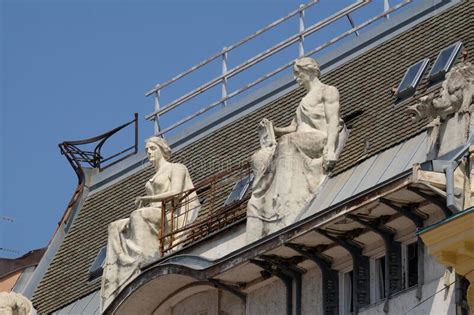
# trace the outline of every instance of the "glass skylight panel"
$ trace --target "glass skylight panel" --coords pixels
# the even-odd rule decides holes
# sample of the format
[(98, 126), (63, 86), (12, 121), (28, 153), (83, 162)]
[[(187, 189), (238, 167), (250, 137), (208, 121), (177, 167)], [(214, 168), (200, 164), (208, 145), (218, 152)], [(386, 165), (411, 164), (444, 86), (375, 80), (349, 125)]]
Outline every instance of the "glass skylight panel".
[(442, 50), (439, 54), (429, 74), (429, 78), (431, 82), (438, 81), (444, 79), (445, 75), (450, 69), (454, 62), (462, 47), (462, 42), (459, 41), (452, 45)]
[(242, 200), (242, 199), (247, 191), (253, 179), (253, 175), (248, 175), (243, 178), (237, 182), (234, 186), (232, 191), (225, 202), (224, 205), (228, 205), (236, 201)]
[(106, 252), (107, 246), (105, 246), (100, 249), (98, 254), (97, 254), (96, 258), (92, 264), (89, 271), (89, 276), (90, 280), (94, 279), (102, 275), (103, 271), (103, 267), (105, 266)]
[(397, 89), (397, 93), (396, 93), (399, 98), (405, 98), (415, 93), (416, 87), (420, 80), (430, 59), (426, 58), (409, 67), (406, 72)]

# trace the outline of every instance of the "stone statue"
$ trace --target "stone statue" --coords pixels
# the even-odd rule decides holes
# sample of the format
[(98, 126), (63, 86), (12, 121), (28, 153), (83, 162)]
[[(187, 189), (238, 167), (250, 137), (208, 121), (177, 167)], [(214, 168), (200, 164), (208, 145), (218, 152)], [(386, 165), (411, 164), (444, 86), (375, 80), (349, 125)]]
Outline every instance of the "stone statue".
[(14, 292), (0, 292), (0, 315), (28, 315), (32, 313), (33, 307), (31, 302), (25, 297), (22, 294)]
[(408, 107), (406, 111), (414, 123), (424, 118), (428, 118), (429, 122), (427, 126), (428, 132), (428, 159), (433, 159), (465, 144), (469, 135), (469, 125), (473, 125), (471, 114), (473, 109), (474, 81), (474, 66), (468, 62), (464, 61), (455, 66), (447, 73), (438, 97), (436, 97), (434, 93), (420, 98), (419, 103)]
[[(342, 143), (342, 134), (343, 124), (340, 120), (339, 113), (339, 94), (337, 88), (324, 84), (319, 80), (320, 72), (319, 65), (314, 59), (305, 57), (296, 60), (294, 64), (294, 75), (298, 84), (306, 89), (307, 93), (302, 99), (296, 110), (295, 116), (290, 125), (286, 127), (274, 127), (272, 122), (264, 118), (259, 125), (259, 133), (261, 149), (252, 156), (251, 160), (254, 177), (252, 188), (252, 195), (247, 208), (247, 241), (251, 242), (294, 222), (296, 217), (314, 197), (319, 187), (330, 170), (334, 167), (339, 150), (338, 146)], [(277, 142), (274, 136), (279, 137)]]
[[(188, 191), (194, 188), (189, 172), (183, 164), (169, 162), (171, 150), (163, 138), (153, 137), (147, 140), (145, 148), (148, 159), (156, 170), (155, 175), (145, 183), (146, 196), (137, 197), (135, 201), (138, 209), (132, 212), (129, 218), (116, 221), (110, 224), (108, 230), (108, 241), (106, 262), (102, 279), (102, 311), (110, 303), (122, 287), (140, 273), (140, 264), (146, 261), (159, 256), (160, 240), (159, 242), (160, 228), (164, 226), (164, 233), (170, 233), (169, 226), (172, 217), (168, 211), (164, 222), (162, 222), (162, 201), (171, 197), (175, 197), (175, 204), (183, 204), (175, 213), (173, 220), (174, 228), (181, 228), (193, 222), (197, 216), (200, 206), (197, 196), (195, 192), (187, 193), (183, 202), (181, 193)], [(184, 235), (174, 235), (174, 242), (179, 242)]]
[(458, 65), (454, 66), (446, 75), (445, 81), (443, 82), (439, 97), (435, 98), (434, 93), (420, 98), (420, 102), (407, 108), (407, 112), (411, 117), (414, 123), (425, 117), (429, 117), (430, 121), (429, 127), (436, 127), (449, 116), (457, 112), (464, 113), (468, 113), (473, 102), (474, 88), (474, 66), (468, 62), (463, 62)]

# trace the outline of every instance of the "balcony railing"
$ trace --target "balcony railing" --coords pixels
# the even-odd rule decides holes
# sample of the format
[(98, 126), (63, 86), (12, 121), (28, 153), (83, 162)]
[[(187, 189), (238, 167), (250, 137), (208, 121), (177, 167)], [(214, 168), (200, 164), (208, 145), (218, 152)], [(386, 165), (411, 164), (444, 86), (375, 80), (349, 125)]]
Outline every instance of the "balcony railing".
[[(331, 46), (350, 35), (358, 36), (360, 30), (383, 18), (387, 18), (393, 12), (412, 2), (414, 0), (404, 0), (393, 6), (390, 6), (389, 0), (383, 0), (383, 11), (374, 15), (358, 25), (355, 24), (352, 14), (373, 1), (371, 0), (358, 0), (334, 14), (319, 21), (307, 27), (305, 25), (305, 11), (320, 1), (313, 0), (285, 16), (250, 35), (238, 42), (225, 48), (211, 57), (197, 64), (166, 82), (159, 84), (144, 95), (149, 96), (154, 95), (155, 101), (155, 110), (145, 118), (155, 122), (155, 134), (162, 135), (220, 105), (226, 106), (228, 101), (287, 69), (291, 67), (295, 58), (305, 56), (311, 56)], [(241, 63), (232, 69), (228, 69), (228, 59), (235, 49), (248, 43), (293, 17), (299, 18), (299, 28), (297, 32), (279, 43)], [(163, 89), (168, 88), (187, 76), (219, 59), (222, 63), (222, 70), (221, 74), (193, 90), (163, 106), (159, 103)], [(228, 91), (228, 80), (235, 76), (244, 72), (248, 72), (251, 68), (288, 47), (298, 43), (298, 55), (293, 56), (290, 61), (278, 67), (263, 76), (232, 91)], [(184, 118), (163, 129), (160, 128), (160, 117), (172, 110), (187, 103), (202, 94), (221, 85), (221, 97)], [(350, 25), (350, 29), (346, 31), (317, 47), (305, 47), (305, 38), (340, 20), (345, 20)]]
[[(168, 198), (162, 202), (162, 213), (160, 231), (158, 236), (160, 240), (160, 252), (162, 256), (165, 255), (194, 242), (240, 219), (245, 217), (246, 209), (246, 204), (250, 196), (250, 181), (246, 188), (239, 197), (229, 203), (228, 198), (236, 183), (251, 175), (251, 171), (248, 162), (221, 172), (197, 184), (194, 189), (186, 191), (181, 194)], [(179, 222), (187, 222), (190, 215), (194, 210), (199, 210), (199, 213), (195, 220), (184, 226), (180, 226)], [(199, 209), (193, 207), (197, 198), (200, 203)]]

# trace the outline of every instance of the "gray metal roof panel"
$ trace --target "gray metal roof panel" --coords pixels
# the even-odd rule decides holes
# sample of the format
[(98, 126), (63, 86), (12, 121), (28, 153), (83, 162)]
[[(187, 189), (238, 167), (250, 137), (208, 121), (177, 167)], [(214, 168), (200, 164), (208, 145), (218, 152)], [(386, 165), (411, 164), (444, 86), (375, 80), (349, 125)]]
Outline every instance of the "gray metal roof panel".
[(374, 156), (356, 166), (356, 167), (351, 175), (347, 180), (345, 184), (339, 193), (333, 201), (332, 204), (337, 203), (353, 195), (355, 191), (360, 184), (362, 179), (367, 175), (367, 173), (374, 162), (377, 156)]
[(319, 192), (317, 196), (313, 201), (312, 204), (318, 211), (327, 208), (332, 202), (336, 197), (338, 195), (347, 179), (352, 175), (354, 169), (350, 169), (334, 177), (328, 179), (324, 184), (324, 185)]
[(407, 169), (407, 164), (415, 154), (421, 144), (421, 141), (424, 140), (422, 136), (417, 136), (407, 141), (400, 145), (400, 149), (394, 157), (391, 163), (382, 176), (379, 181), (384, 181), (394, 176)]
[(376, 159), (371, 168), (371, 172), (363, 179), (362, 179), (360, 184), (357, 190), (361, 191), (365, 190), (373, 186), (374, 184), (379, 182), (381, 177), (387, 169), (396, 154), (400, 149), (398, 145), (387, 150), (382, 152), (376, 156)]
[(427, 156), (426, 133), (423, 133), (396, 146), (378, 154), (366, 160), (354, 168), (328, 179), (323, 185), (317, 196), (311, 203), (307, 210), (302, 216), (303, 218), (309, 216), (355, 195), (376, 185), (385, 180), (395, 176), (409, 168), (415, 163), (420, 163), (425, 161)]

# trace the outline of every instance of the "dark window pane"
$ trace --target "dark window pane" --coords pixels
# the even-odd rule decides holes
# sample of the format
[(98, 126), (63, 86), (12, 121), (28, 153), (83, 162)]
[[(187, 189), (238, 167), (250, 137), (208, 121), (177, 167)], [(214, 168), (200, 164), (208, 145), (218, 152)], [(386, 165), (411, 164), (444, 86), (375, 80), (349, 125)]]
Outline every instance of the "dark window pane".
[(412, 243), (407, 246), (407, 263), (408, 271), (407, 269), (408, 275), (408, 287), (415, 286), (418, 282), (418, 250), (417, 243)]
[(430, 72), (429, 77), (431, 81), (436, 81), (444, 79), (446, 73), (448, 72), (452, 65), (462, 46), (462, 42), (458, 42), (442, 50), (439, 54)]
[(378, 281), (378, 299), (384, 299), (385, 297), (385, 256), (382, 257), (376, 260), (376, 269)]
[(100, 249), (100, 250), (91, 266), (90, 270), (89, 271), (90, 280), (94, 279), (102, 275), (103, 269), (105, 263), (106, 255), (106, 251), (107, 247), (105, 246)]
[(232, 191), (225, 202), (225, 205), (227, 205), (240, 200), (243, 198), (248, 189), (253, 178), (254, 177), (250, 175), (243, 178), (235, 184)]
[(412, 95), (415, 91), (418, 83), (428, 63), (428, 59), (426, 58), (409, 67), (406, 72), (403, 78), (398, 87), (397, 92), (397, 97), (402, 98)]

